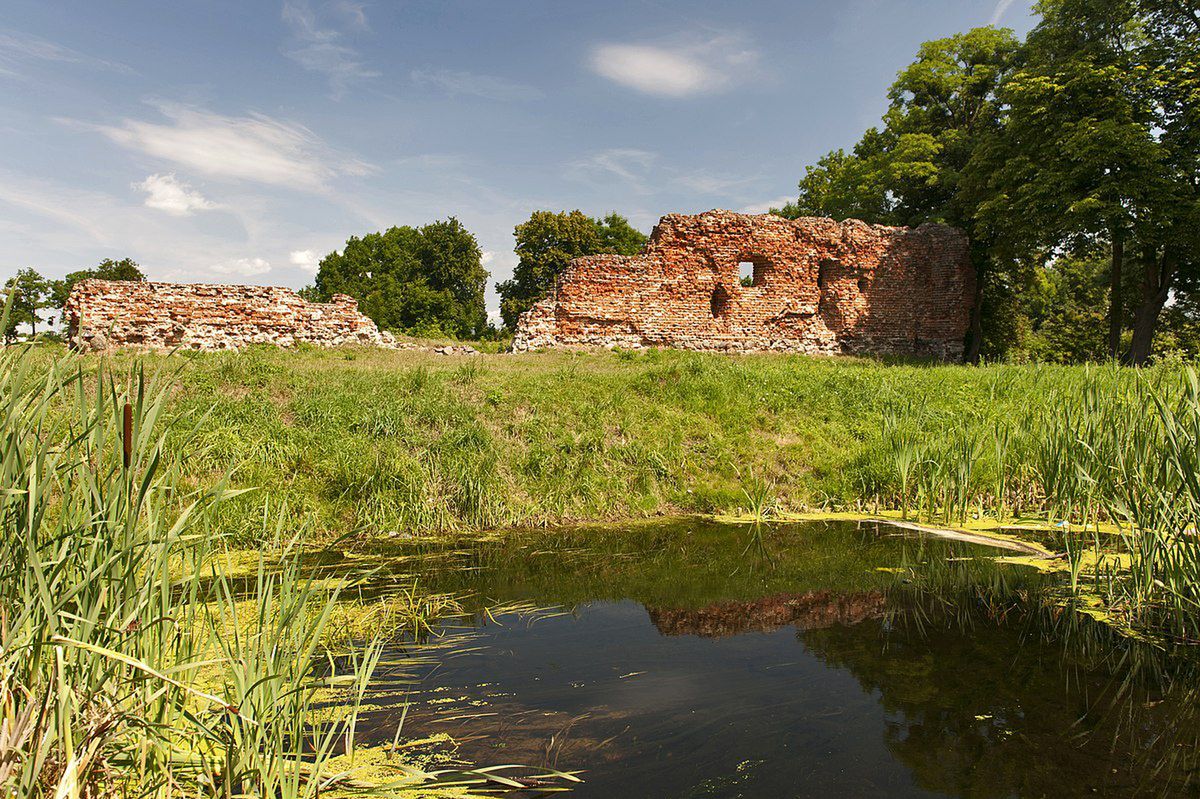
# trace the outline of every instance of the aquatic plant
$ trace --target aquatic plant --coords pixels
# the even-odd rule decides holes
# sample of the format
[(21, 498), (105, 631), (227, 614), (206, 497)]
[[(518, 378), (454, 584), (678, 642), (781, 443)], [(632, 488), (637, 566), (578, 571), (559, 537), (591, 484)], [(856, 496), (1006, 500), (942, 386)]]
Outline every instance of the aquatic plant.
[[(89, 378), (76, 358), (65, 354), (45, 363), (24, 346), (0, 352), (0, 679), (0, 794), (25, 797), (167, 796), (176, 795), (310, 797), (345, 780), (346, 775), (327, 772), (323, 765), (336, 751), (352, 750), (356, 710), (381, 649), (376, 643), (335, 652), (325, 649), (326, 629), (340, 586), (318, 584), (300, 572), (297, 545), (277, 557), (261, 554), (249, 594), (221, 568), (221, 540), (212, 534), (208, 510), (235, 493), (222, 486), (187, 492), (165, 455), (160, 422), (166, 397), (139, 367), (120, 377), (104, 370)], [(331, 691), (342, 698), (344, 711), (318, 719), (312, 713), (314, 696)], [(320, 675), (311, 666), (318, 659), (330, 664)]]

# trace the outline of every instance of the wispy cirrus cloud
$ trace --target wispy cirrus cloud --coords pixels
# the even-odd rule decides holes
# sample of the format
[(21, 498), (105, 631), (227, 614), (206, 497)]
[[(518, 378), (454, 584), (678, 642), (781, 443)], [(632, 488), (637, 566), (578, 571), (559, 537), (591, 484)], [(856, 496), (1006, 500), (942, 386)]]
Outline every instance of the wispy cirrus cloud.
[(621, 85), (649, 95), (672, 98), (683, 98), (725, 90), (755, 72), (759, 56), (743, 36), (731, 34), (706, 38), (691, 37), (669, 42), (647, 43), (604, 43), (593, 48), (588, 64), (595, 73)]
[(221, 178), (251, 181), (309, 191), (324, 191), (335, 177), (346, 175), (363, 175), (372, 170), (368, 164), (336, 152), (305, 126), (254, 113), (239, 117), (222, 115), (180, 104), (161, 104), (157, 107), (167, 121), (159, 122), (128, 118), (115, 125), (99, 125), (63, 120), (98, 132), (121, 146), (179, 166), (193, 172)]
[(997, 25), (1001, 20), (1005, 14), (1013, 4), (1015, 0), (998, 0), (997, 4), (994, 9), (992, 16), (989, 22), (990, 25)]
[(340, 99), (350, 85), (359, 81), (377, 77), (380, 73), (367, 67), (356, 49), (345, 42), (346, 32), (350, 30), (365, 31), (369, 29), (362, 4), (345, 0), (325, 7), (325, 19), (320, 19), (305, 0), (284, 0), (281, 16), (289, 32), (289, 40), (282, 52), (305, 69), (327, 76), (334, 99)]
[(191, 216), (194, 212), (213, 209), (217, 206), (185, 182), (179, 180), (174, 173), (151, 174), (143, 181), (132, 184), (133, 188), (143, 190), (147, 195), (143, 204), (147, 207), (162, 211), (170, 215), (182, 217)]
[(0, 74), (19, 75), (21, 65), (30, 62), (55, 62), (80, 65), (85, 67), (126, 74), (132, 74), (133, 70), (125, 64), (91, 56), (42, 38), (25, 33), (11, 30), (0, 30)]
[(734, 190), (748, 185), (755, 182), (755, 178), (741, 176), (733, 177), (702, 171), (690, 171), (675, 178), (674, 183), (696, 193), (708, 195), (726, 194)]
[(613, 148), (590, 153), (567, 163), (564, 172), (564, 177), (594, 184), (610, 184), (617, 181), (634, 193), (649, 194), (662, 190), (685, 189), (689, 194), (711, 198), (728, 203), (737, 198), (739, 204), (745, 202), (745, 189), (761, 180), (756, 176), (722, 174), (695, 168), (684, 168), (664, 163), (657, 153), (635, 148)]
[(441, 69), (412, 70), (410, 77), (414, 85), (438, 89), (451, 96), (464, 95), (505, 102), (533, 101), (543, 97), (543, 93), (536, 88), (500, 77), (467, 72)]
[(658, 157), (656, 153), (634, 148), (613, 148), (592, 153), (568, 163), (566, 169), (567, 177), (593, 182), (600, 182), (617, 178), (639, 193), (645, 193), (649, 191), (646, 179), (651, 169)]

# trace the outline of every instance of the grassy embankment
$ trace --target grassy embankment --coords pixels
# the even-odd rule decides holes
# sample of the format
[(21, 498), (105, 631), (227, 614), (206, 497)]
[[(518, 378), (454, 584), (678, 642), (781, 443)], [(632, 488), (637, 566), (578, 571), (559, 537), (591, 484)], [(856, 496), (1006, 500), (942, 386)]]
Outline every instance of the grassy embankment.
[(1036, 525), (1027, 534), (1068, 555), (1060, 562), (1076, 588), (1090, 591), (1132, 625), (1164, 626), (1181, 639), (1200, 637), (1200, 569), (1193, 523), (1200, 510), (1200, 400), (1188, 368), (1174, 364), (1141, 371), (1103, 367), (885, 365), (863, 360), (765, 356), (728, 357), (679, 352), (555, 353), (452, 358), (426, 353), (374, 351), (261, 351), (179, 357), (172, 410), (180, 420), (175, 435), (191, 441), (184, 467), (199, 482), (233, 468), (233, 485), (263, 489), (226, 506), (218, 524), (236, 536), (255, 541), (264, 517), (311, 525), (319, 535), (432, 535), (438, 531), (627, 518), (669, 513), (845, 511), (895, 514), (948, 526)]

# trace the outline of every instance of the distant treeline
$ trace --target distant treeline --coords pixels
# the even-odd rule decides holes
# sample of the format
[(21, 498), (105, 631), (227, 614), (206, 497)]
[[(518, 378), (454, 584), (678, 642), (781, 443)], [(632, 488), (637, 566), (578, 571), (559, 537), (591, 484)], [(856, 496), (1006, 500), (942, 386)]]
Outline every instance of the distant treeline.
[[(301, 293), (311, 300), (326, 301), (335, 293), (346, 293), (360, 300), (360, 308), (383, 328), (421, 335), (447, 335), (463, 338), (491, 338), (502, 333), (488, 323), (484, 295), (488, 276), (477, 240), (456, 218), (415, 228), (405, 226), (348, 240), (343, 251), (330, 253), (321, 260), (315, 284)], [(634, 254), (640, 250), (647, 237), (616, 212), (597, 220), (577, 210), (568, 212), (536, 211), (514, 230), (518, 260), (512, 279), (498, 284), (503, 322), (508, 329), (515, 327), (518, 316), (546, 294), (559, 274), (574, 257), (604, 253)]]

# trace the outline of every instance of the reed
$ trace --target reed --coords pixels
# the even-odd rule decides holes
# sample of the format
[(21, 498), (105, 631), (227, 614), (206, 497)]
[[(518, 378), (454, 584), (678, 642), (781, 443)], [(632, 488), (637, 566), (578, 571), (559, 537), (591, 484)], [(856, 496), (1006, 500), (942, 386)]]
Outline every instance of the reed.
[[(1113, 367), (1091, 367), (1072, 372), (1059, 372), (1039, 386), (1044, 396), (1032, 400), (1011, 419), (965, 413), (951, 422), (923, 419), (915, 410), (883, 417), (880, 440), (895, 479), (884, 486), (907, 517), (908, 475), (916, 446), (923, 448), (918, 478), (921, 512), (930, 521), (966, 523), (970, 507), (979, 515), (1004, 520), (1009, 511), (1037, 516), (1066, 554), (1072, 592), (1095, 588), (1130, 622), (1190, 640), (1200, 640), (1200, 538), (1196, 534), (1200, 513), (1200, 379), (1192, 366), (1183, 369), (1115, 372)], [(1129, 568), (1115, 569), (1104, 556), (1113, 552), (1126, 557)], [(913, 444), (913, 435), (897, 431), (917, 429), (927, 444)], [(991, 447), (978, 446), (987, 437)]]
[[(161, 425), (165, 396), (139, 367), (120, 377), (103, 369), (89, 377), (79, 361), (66, 353), (47, 361), (22, 347), (0, 351), (0, 645), (0, 795), (17, 797), (182, 796), (313, 797), (349, 778), (324, 768), (334, 754), (353, 750), (356, 710), (381, 650), (378, 642), (334, 652), (323, 644), (340, 585), (318, 584), (300, 570), (298, 541), (275, 557), (262, 553), (248, 594), (221, 569), (221, 539), (212, 532), (210, 510), (235, 493), (222, 486), (190, 492), (181, 489), (177, 469), (165, 455)], [(319, 717), (313, 713), (315, 699), (332, 691), (341, 697), (345, 712)]]

